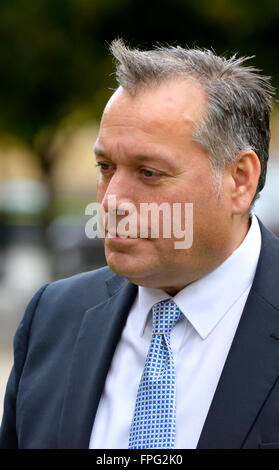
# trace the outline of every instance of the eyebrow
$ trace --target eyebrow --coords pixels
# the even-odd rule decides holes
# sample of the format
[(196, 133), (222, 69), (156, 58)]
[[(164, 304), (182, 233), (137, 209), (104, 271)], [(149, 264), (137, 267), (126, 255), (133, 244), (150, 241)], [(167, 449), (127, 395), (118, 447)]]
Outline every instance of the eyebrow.
[(106, 155), (104, 151), (99, 147), (95, 145), (94, 144), (93, 151), (96, 156), (101, 156), (105, 157)]
[[(169, 155), (157, 154), (159, 155), (153, 154), (155, 155), (143, 154), (135, 154), (132, 159), (143, 162), (155, 160), (159, 160), (164, 163), (168, 164), (170, 166), (174, 166), (174, 160), (173, 156)], [(103, 157), (110, 158), (100, 147), (96, 146), (94, 146), (93, 150), (97, 157), (98, 156)]]

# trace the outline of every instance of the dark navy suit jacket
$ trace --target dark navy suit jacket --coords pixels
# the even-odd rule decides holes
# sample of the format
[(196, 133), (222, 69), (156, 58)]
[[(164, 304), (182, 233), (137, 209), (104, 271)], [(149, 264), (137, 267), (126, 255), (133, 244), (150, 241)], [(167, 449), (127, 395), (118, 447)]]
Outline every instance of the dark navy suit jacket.
[[(32, 299), (19, 326), (14, 339), (15, 362), (7, 386), (0, 440), (0, 448), (88, 448), (93, 422), (113, 355), (131, 306), (137, 293), (137, 287), (124, 278), (114, 274), (107, 267), (96, 271), (82, 274), (43, 286)], [(199, 440), (198, 448), (232, 449), (243, 448), (279, 448), (279, 244), (279, 240), (262, 226), (262, 247), (255, 278)], [(233, 277), (230, 288), (234, 288)]]

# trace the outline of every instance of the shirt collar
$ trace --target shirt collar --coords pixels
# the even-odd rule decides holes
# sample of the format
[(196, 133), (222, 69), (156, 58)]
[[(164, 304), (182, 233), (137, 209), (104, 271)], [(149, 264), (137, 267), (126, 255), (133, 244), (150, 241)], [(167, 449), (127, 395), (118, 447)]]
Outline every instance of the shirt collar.
[[(261, 247), (261, 235), (259, 225), (256, 217), (253, 213), (251, 223), (248, 233), (239, 247), (220, 265), (205, 276), (186, 287), (177, 294), (173, 299), (187, 319), (192, 325), (200, 336), (204, 339), (208, 336), (230, 308), (253, 282)], [(171, 298), (166, 292), (158, 289), (146, 288), (139, 285), (138, 298), (137, 330), (142, 335), (145, 327), (148, 315), (154, 304), (163, 300)]]

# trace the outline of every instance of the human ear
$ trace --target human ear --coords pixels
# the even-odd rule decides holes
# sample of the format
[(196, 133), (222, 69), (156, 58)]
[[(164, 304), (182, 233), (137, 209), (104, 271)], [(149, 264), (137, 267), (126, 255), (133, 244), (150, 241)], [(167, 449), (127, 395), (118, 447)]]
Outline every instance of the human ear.
[(231, 170), (234, 183), (232, 193), (232, 207), (233, 213), (241, 215), (248, 211), (252, 201), (255, 195), (261, 170), (261, 166), (260, 161), (256, 153), (253, 150), (249, 149), (241, 153), (233, 163)]

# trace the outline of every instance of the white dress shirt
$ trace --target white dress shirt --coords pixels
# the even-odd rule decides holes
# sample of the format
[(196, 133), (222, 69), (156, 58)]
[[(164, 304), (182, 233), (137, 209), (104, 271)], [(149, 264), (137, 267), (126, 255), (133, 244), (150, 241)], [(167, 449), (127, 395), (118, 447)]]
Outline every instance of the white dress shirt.
[[(253, 215), (249, 231), (242, 243), (227, 259), (212, 272), (180, 291), (173, 299), (184, 314), (174, 328), (171, 335), (171, 343), (176, 369), (176, 405), (177, 409), (176, 428), (176, 449), (192, 449), (196, 447), (212, 400), (228, 353), (253, 281), (261, 247), (261, 236), (257, 218)], [(138, 388), (150, 344), (152, 329), (152, 305), (171, 296), (161, 290), (139, 287), (138, 294), (129, 314), (108, 373), (93, 427), (89, 447), (101, 449), (119, 449), (128, 448), (130, 426), (132, 421)]]

